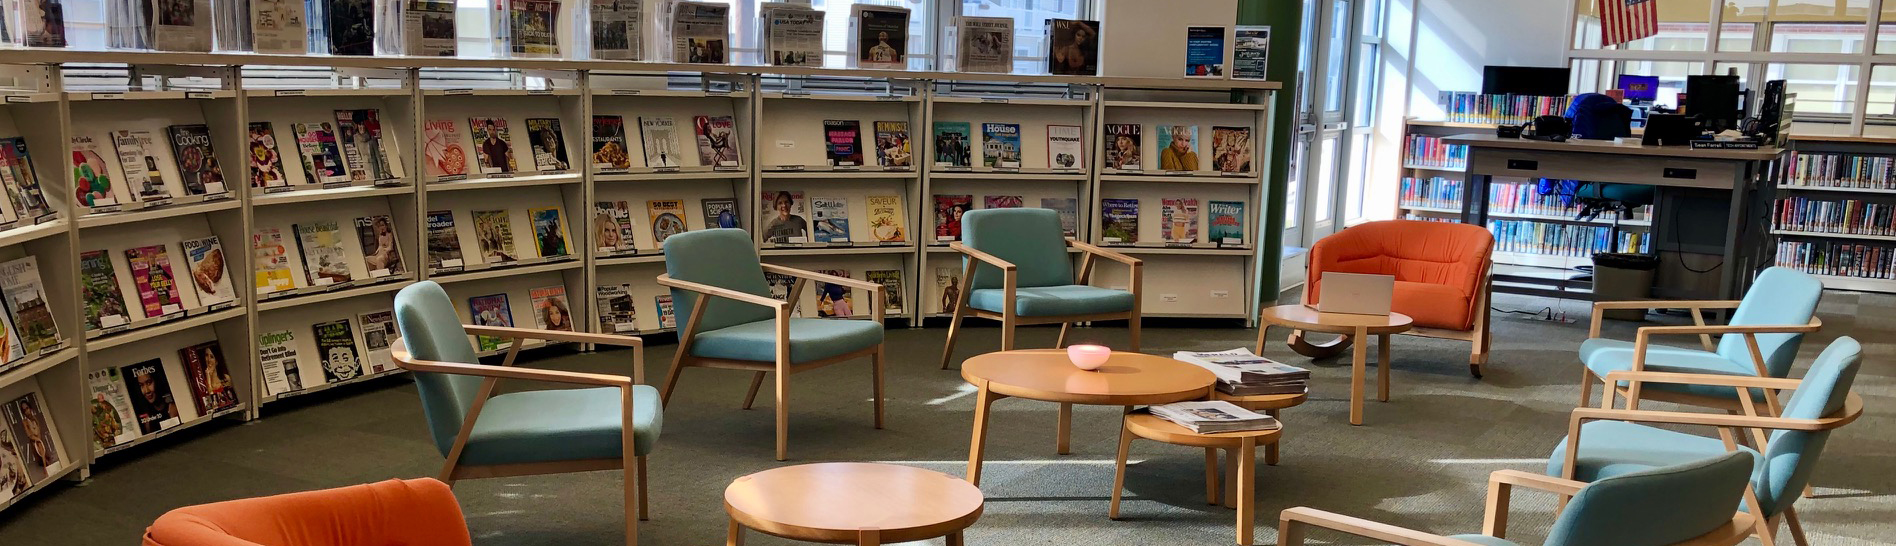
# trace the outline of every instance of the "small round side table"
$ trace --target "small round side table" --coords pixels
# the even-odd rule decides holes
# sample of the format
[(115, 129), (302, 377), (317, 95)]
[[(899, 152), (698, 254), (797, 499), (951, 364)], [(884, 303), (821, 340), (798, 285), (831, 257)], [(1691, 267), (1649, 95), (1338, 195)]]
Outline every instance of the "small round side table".
[(1281, 437), (1282, 429), (1243, 431), (1205, 434), (1196, 432), (1148, 413), (1141, 411), (1125, 415), (1116, 460), (1114, 486), (1109, 513), (1111, 519), (1118, 519), (1130, 444), (1135, 437), (1176, 445), (1205, 448), (1205, 459), (1207, 503), (1231, 505), (1220, 492), (1216, 449), (1227, 449), (1236, 456), (1227, 474), (1235, 476), (1236, 537), (1236, 544), (1252, 545), (1255, 522), (1255, 450), (1258, 445), (1274, 445)]
[(1411, 330), (1413, 326), (1411, 317), (1393, 312), (1388, 315), (1363, 315), (1320, 312), (1303, 304), (1290, 304), (1266, 308), (1259, 315), (1264, 324), (1260, 326), (1259, 349), (1262, 350), (1265, 332), (1269, 326), (1283, 326), (1298, 330), (1347, 335), (1353, 338), (1352, 374), (1350, 386), (1350, 421), (1352, 425), (1361, 425), (1366, 386), (1367, 345), (1371, 335), (1379, 338), (1379, 358), (1378, 399), (1385, 402), (1389, 400), (1390, 358), (1390, 336)]
[(891, 464), (838, 462), (798, 465), (770, 469), (738, 478), (725, 490), (725, 507), (730, 519), (726, 546), (742, 546), (745, 528), (788, 539), (865, 546), (916, 541), (945, 536), (949, 546), (962, 546), (962, 530), (972, 525), (983, 513), (984, 497), (977, 487), (964, 480), (935, 471)]

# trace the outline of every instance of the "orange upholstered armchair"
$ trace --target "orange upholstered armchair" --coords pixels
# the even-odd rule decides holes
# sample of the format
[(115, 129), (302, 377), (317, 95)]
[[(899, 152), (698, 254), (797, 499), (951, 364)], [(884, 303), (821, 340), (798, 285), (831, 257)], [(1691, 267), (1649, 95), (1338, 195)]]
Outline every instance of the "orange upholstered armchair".
[[(1393, 220), (1363, 223), (1318, 240), (1309, 251), (1308, 278), (1303, 296), (1305, 304), (1316, 305), (1321, 295), (1322, 274), (1328, 272), (1393, 275), (1396, 279), (1391, 310), (1412, 317), (1415, 326), (1410, 335), (1472, 341), (1470, 371), (1478, 378), (1487, 359), (1490, 282), (1494, 236), (1484, 228), (1457, 223)], [(1341, 351), (1351, 341), (1347, 337), (1328, 344), (1311, 343), (1300, 330), (1291, 334), (1290, 346), (1307, 356), (1324, 356)]]
[(143, 546), (468, 546), (472, 542), (459, 506), (448, 485), (430, 478), (407, 480), (389, 480), (371, 484), (230, 501), (179, 508), (160, 516), (143, 536)]

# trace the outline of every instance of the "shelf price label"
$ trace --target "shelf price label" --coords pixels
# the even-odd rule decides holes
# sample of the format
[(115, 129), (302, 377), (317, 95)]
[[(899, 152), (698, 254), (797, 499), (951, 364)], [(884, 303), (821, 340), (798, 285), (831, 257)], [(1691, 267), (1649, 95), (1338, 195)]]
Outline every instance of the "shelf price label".
[(274, 92), (274, 96), (282, 97), (306, 96), (306, 90), (300, 89), (279, 89)]
[(124, 93), (112, 92), (95, 92), (90, 95), (91, 100), (123, 100), (125, 97)]
[(982, 103), (1002, 104), (1006, 104), (1010, 101), (1008, 98), (1000, 97), (984, 97), (980, 99)]
[(904, 100), (906, 97), (899, 95), (879, 95), (874, 99), (879, 102), (898, 102)]
[(611, 95), (624, 96), (639, 95), (642, 90), (634, 89), (613, 89), (610, 93)]
[(185, 95), (187, 99), (209, 99), (213, 98), (213, 93), (206, 91), (187, 91)]
[(460, 89), (450, 89), (444, 90), (443, 95), (448, 96), (465, 96), (473, 94), (473, 89), (462, 88)]

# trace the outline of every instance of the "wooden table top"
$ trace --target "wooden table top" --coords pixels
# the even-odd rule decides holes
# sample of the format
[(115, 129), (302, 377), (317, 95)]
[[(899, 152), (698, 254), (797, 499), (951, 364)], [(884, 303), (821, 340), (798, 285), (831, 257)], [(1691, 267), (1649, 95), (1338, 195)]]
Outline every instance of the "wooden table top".
[(1177, 445), (1208, 447), (1223, 447), (1227, 444), (1236, 444), (1245, 438), (1253, 438), (1258, 446), (1276, 442), (1281, 435), (1282, 429), (1259, 430), (1215, 433), (1198, 433), (1172, 422), (1146, 412), (1137, 412), (1125, 416), (1125, 426), (1140, 437)]
[(1104, 365), (1091, 372), (1072, 365), (1064, 349), (1033, 349), (990, 353), (972, 357), (962, 364), (962, 377), (971, 384), (988, 383), (990, 391), (1003, 395), (1056, 402), (1102, 405), (1142, 405), (1201, 399), (1207, 397), (1217, 376), (1197, 366), (1161, 356), (1115, 351)]
[(1366, 327), (1372, 335), (1401, 333), (1412, 329), (1412, 319), (1406, 315), (1393, 312), (1386, 316), (1319, 312), (1315, 309), (1301, 304), (1288, 304), (1267, 308), (1260, 313), (1260, 319), (1271, 324), (1299, 329), (1326, 333), (1353, 334), (1358, 327)]
[(913, 541), (941, 536), (971, 526), (983, 512), (984, 498), (980, 490), (965, 480), (927, 469), (879, 463), (834, 462), (779, 467), (737, 478), (725, 491), (725, 507), (730, 516), (753, 530), (790, 538), (833, 542), (845, 540), (852, 544), (863, 529), (877, 529), (884, 543)]
[(1300, 405), (1308, 400), (1308, 390), (1307, 392), (1288, 394), (1234, 395), (1221, 392), (1217, 392), (1212, 399), (1230, 402), (1243, 408), (1255, 411), (1283, 409)]

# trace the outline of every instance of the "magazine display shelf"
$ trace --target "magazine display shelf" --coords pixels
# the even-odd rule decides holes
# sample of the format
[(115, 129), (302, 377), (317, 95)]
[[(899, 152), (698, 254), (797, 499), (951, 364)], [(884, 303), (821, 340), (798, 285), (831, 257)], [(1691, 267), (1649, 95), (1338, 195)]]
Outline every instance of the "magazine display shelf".
[[(1797, 268), (1817, 276), (1828, 289), (1896, 293), (1896, 277), (1889, 274), (1889, 262), (1896, 259), (1891, 253), (1896, 247), (1896, 236), (1845, 232), (1821, 232), (1774, 227), (1771, 231), (1770, 245), (1776, 257), (1766, 263)], [(1806, 185), (1793, 179), (1802, 168), (1796, 158), (1806, 155), (1826, 155), (1837, 157), (1838, 170), (1848, 173), (1851, 161), (1891, 161), (1896, 155), (1896, 138), (1868, 136), (1790, 135), (1788, 147), (1795, 156), (1784, 161), (1785, 172), (1774, 192), (1773, 199), (1801, 197), (1821, 201), (1852, 201), (1888, 207), (1896, 203), (1896, 181), (1878, 167), (1865, 165), (1861, 169), (1861, 184), (1840, 183), (1836, 186)], [(1863, 245), (1866, 255), (1853, 257), (1869, 271), (1832, 271), (1821, 266), (1826, 263), (1849, 263), (1853, 258), (1834, 250), (1822, 256), (1803, 257), (1793, 253), (1790, 244), (1816, 245)]]
[[(850, 200), (851, 245), (782, 247), (757, 238), (766, 261), (810, 269), (901, 271), (903, 312), (889, 314), (915, 325), (935, 311), (933, 267), (960, 267), (945, 246), (933, 245), (933, 193), (1019, 193), (1033, 207), (1044, 192), (1076, 197), (1076, 237), (1095, 241), (1100, 192), (1137, 191), (1150, 178), (1161, 191), (1207, 199), (1198, 188), (1227, 189), (1246, 202), (1247, 242), (1257, 228), (1259, 179), (1198, 172), (1189, 177), (1100, 176), (1099, 125), (1120, 112), (1171, 112), (1265, 121), (1260, 99), (1278, 88), (1276, 83), (553, 60), (303, 56), (17, 49), (0, 65), (19, 89), (0, 91), (0, 137), (24, 137), (53, 215), (0, 230), (0, 259), (34, 256), (63, 343), (0, 371), (0, 394), (29, 383), (40, 391), (68, 464), (32, 483), (33, 492), (60, 478), (84, 479), (99, 457), (118, 457), (162, 436), (220, 419), (252, 420), (277, 401), (399, 374), (399, 370), (368, 371), (346, 379), (324, 380), (312, 324), (348, 316), (359, 355), (367, 355), (360, 315), (389, 308), (391, 293), (416, 280), (442, 281), (464, 317), (470, 296), (505, 293), (515, 325), (535, 326), (532, 288), (562, 286), (577, 330), (600, 331), (594, 295), (600, 286), (630, 284), (638, 335), (675, 332), (659, 322), (656, 297), (670, 295), (652, 280), (665, 267), (640, 201), (682, 200), (689, 230), (707, 227), (701, 206), (705, 199), (732, 199), (743, 227), (760, 234), (762, 192), (776, 188)], [(207, 124), (230, 194), (210, 201), (184, 193), (169, 146), (156, 143), (160, 170), (174, 197), (169, 204), (142, 209), (136, 201), (99, 213), (75, 203), (75, 176), (63, 152), (73, 137), (134, 128), (162, 136), (169, 125)], [(131, 308), (128, 328), (108, 333), (84, 328), (80, 252), (105, 250), (129, 307), (141, 304), (123, 258), (127, 247), (167, 244), (175, 268), (185, 263), (178, 241), (217, 235), (228, 260), (236, 301), (203, 306), (186, 290), (179, 312), (147, 319)], [(296, 185), (288, 191), (249, 187), (248, 128), (253, 121), (271, 123), (286, 180), (302, 181), (304, 168), (292, 124), (333, 120), (334, 110), (376, 109), (400, 175), (380, 184)], [(92, 444), (88, 373), (138, 362), (159, 354), (181, 411), (177, 424), (102, 448)], [(291, 225), (331, 219), (346, 234), (355, 217), (389, 215), (405, 270), (372, 280), (359, 252), (348, 258), (354, 281), (310, 287)], [(447, 119), (459, 127), (463, 147), (472, 144), (469, 117), (500, 117), (508, 120), (517, 167), (514, 175), (439, 180), (426, 165), (427, 121)], [(981, 167), (951, 171), (930, 169), (932, 119), (1021, 123), (1024, 158), (1018, 173)], [(220, 344), (240, 404), (208, 412), (193, 412), (177, 349), (214, 340)], [(1165, 267), (1214, 268), (1218, 279), (1254, 276), (1255, 254), (1250, 245), (1229, 249), (1123, 249), (1149, 254), (1148, 299), (1166, 292)], [(257, 294), (251, 234), (273, 226), (286, 236), (293, 289), (280, 294)], [(716, 168), (696, 163), (692, 118), (731, 115), (738, 137), (739, 166)], [(636, 143), (638, 116), (672, 116), (684, 164), (675, 170), (647, 168)], [(304, 388), (269, 394), (264, 378), (261, 335), (291, 330)], [(469, 211), (507, 209), (519, 259), (502, 265), (483, 264)], [(624, 117), (632, 166), (622, 171), (593, 168), (590, 126), (595, 114)], [(593, 203), (624, 200), (631, 209), (635, 252), (598, 253)], [(823, 119), (857, 119), (867, 164), (856, 170), (832, 168), (826, 160)], [(327, 88), (276, 88), (245, 84), (243, 66), (322, 67), (339, 75)], [(1241, 104), (1195, 104), (1169, 109), (1172, 97), (1101, 105), (1100, 90), (1122, 87), (1244, 94)], [(524, 123), (528, 117), (559, 119), (569, 167), (559, 174), (538, 171)], [(465, 265), (454, 269), (429, 267), (427, 212), (453, 210)], [(906, 170), (885, 170), (874, 163), (874, 121), (908, 121), (913, 161)], [(1047, 169), (1044, 125), (1082, 125), (1084, 158), (1076, 171)], [(906, 242), (873, 244), (864, 197), (900, 195)], [(558, 208), (566, 231), (567, 258), (538, 259), (529, 208)], [(435, 69), (508, 69), (517, 71), (510, 87), (470, 89), (423, 79)], [(71, 90), (61, 68), (68, 63), (124, 64), (136, 78)], [(1253, 299), (1256, 290), (1234, 280), (1230, 302)], [(1203, 316), (1165, 308), (1149, 300), (1147, 316)], [(801, 311), (815, 316), (816, 291), (806, 286)], [(868, 294), (858, 292), (854, 315), (867, 316)], [(359, 251), (359, 242), (344, 234), (343, 247)], [(1245, 306), (1216, 315), (1249, 315)]]

